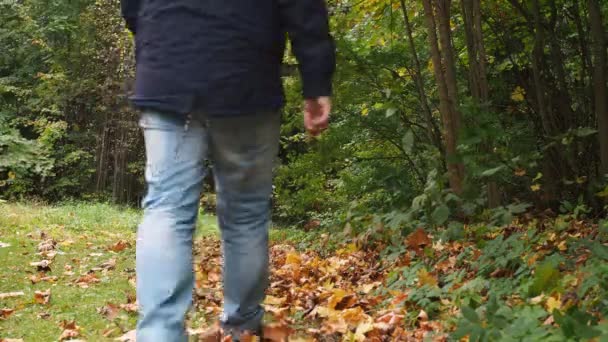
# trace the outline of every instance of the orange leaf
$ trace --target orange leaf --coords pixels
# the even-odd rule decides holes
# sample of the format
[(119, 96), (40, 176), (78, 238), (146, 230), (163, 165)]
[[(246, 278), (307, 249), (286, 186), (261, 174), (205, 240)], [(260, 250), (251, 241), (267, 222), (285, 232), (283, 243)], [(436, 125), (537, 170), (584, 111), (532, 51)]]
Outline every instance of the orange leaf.
[(112, 245), (107, 248), (110, 250), (116, 252), (120, 252), (126, 249), (131, 247), (131, 244), (128, 242), (124, 240), (119, 240), (119, 241)]
[(273, 342), (280, 342), (287, 341), (290, 334), (291, 334), (291, 330), (286, 324), (282, 323), (275, 323), (264, 326), (263, 331), (264, 339)]
[(51, 289), (49, 289), (45, 291), (35, 291), (34, 298), (35, 302), (39, 304), (45, 305), (49, 303), (51, 294)]
[(14, 309), (4, 308), (2, 309), (0, 309), (0, 319), (5, 319), (7, 318), (14, 313)]

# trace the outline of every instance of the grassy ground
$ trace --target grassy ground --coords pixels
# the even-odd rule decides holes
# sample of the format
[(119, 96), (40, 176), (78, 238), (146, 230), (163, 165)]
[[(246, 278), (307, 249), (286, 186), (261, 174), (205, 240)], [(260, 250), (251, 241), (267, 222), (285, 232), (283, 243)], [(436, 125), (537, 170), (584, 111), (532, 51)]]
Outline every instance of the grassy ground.
[[(408, 233), (403, 242), (390, 243), (400, 231), (378, 230), (375, 238), (364, 234), (353, 241), (338, 233), (324, 235), (322, 231), (307, 232), (285, 229), (271, 230), (271, 283), (265, 305), (273, 321), (285, 329), (290, 326), (303, 341), (367, 341), (374, 335), (378, 341), (446, 341), (468, 336), (470, 341), (608, 341), (608, 222), (582, 220), (573, 215), (563, 215), (554, 218), (514, 220), (512, 224), (502, 227), (480, 224), (461, 226), (456, 240), (444, 240), (421, 229)], [(136, 319), (134, 300), (135, 230), (142, 216), (140, 211), (103, 204), (69, 204), (49, 206), (0, 203), (0, 339), (17, 338), (26, 341), (55, 341), (76, 324), (79, 338), (94, 341), (111, 340), (134, 328)], [(190, 328), (203, 328), (216, 319), (221, 307), (221, 259), (214, 216), (200, 215), (197, 236), (195, 313), (189, 321)], [(42, 265), (32, 264), (43, 260), (51, 260), (50, 269), (38, 272)], [(10, 299), (3, 296), (10, 292), (23, 293)], [(446, 232), (438, 228), (434, 233)]]
[[(37, 205), (11, 204), (0, 204), (0, 246), (7, 244), (11, 245), (0, 249), (0, 293), (23, 291), (23, 296), (0, 299), (0, 309), (10, 309), (15, 311), (0, 322), (0, 338), (21, 338), (27, 341), (56, 341), (62, 332), (61, 322), (75, 320), (81, 331), (81, 337), (91, 341), (106, 340), (102, 335), (109, 332), (108, 339), (134, 327), (136, 314), (123, 309), (112, 320), (104, 319), (103, 309), (109, 302), (116, 305), (125, 304), (135, 295), (134, 281), (135, 231), (141, 216), (140, 211), (120, 208), (105, 204), (69, 204), (50, 207)], [(44, 275), (51, 278), (35, 283), (29, 278), (43, 278), (30, 263), (44, 260), (43, 256), (38, 254), (38, 245), (46, 239), (54, 239), (57, 243), (50, 270)], [(200, 215), (197, 235), (217, 235), (217, 226), (214, 216)], [(109, 270), (100, 269), (94, 272), (98, 280), (86, 279), (79, 285), (75, 283), (94, 268), (114, 259), (117, 263)], [(49, 304), (36, 303), (34, 292), (51, 290)], [(120, 240), (130, 245), (121, 251)]]
[[(80, 328), (80, 337), (89, 341), (99, 341), (110, 340), (135, 327), (136, 313), (123, 309), (111, 314), (111, 320), (107, 319), (108, 310), (126, 303), (135, 295), (134, 281), (135, 251), (134, 245), (136, 230), (142, 214), (140, 210), (122, 208), (106, 204), (70, 203), (53, 206), (33, 204), (0, 203), (0, 293), (23, 292), (22, 296), (0, 299), (0, 310), (4, 309), (5, 320), (0, 313), (0, 341), (4, 338), (20, 338), (26, 341), (56, 341), (64, 330), (61, 326), (63, 321), (75, 321)], [(49, 239), (56, 241), (55, 254), (49, 270), (44, 274), (39, 273), (36, 267), (29, 264), (46, 258), (38, 252), (38, 245)], [(200, 213), (196, 233), (198, 237), (219, 236), (216, 219), (213, 215)], [(302, 232), (287, 229), (271, 230), (271, 240), (302, 239)], [(35, 292), (48, 290), (52, 291), (48, 304), (36, 303)], [(99, 266), (113, 259), (117, 262), (111, 270), (97, 270)], [(77, 284), (90, 271), (98, 279), (87, 285), (88, 279)], [(130, 245), (122, 249), (120, 241), (126, 242)]]

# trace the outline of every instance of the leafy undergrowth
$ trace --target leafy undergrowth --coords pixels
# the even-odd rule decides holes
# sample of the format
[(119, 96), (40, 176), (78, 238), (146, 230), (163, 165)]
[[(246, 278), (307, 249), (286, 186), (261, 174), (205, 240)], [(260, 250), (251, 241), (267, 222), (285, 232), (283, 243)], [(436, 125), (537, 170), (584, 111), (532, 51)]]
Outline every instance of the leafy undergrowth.
[[(516, 223), (508, 227), (491, 229), (483, 226), (466, 227), (461, 241), (442, 242), (420, 229), (406, 237), (400, 247), (388, 246), (378, 240), (360, 239), (333, 252), (320, 254), (309, 249), (300, 251), (288, 244), (276, 244), (270, 249), (272, 268), (271, 284), (265, 304), (270, 324), (269, 333), (275, 338), (288, 336), (294, 341), (445, 341), (463, 338), (473, 341), (545, 341), (594, 340), (605, 341), (608, 337), (608, 259), (607, 234), (596, 225), (580, 221), (559, 218), (542, 222)], [(214, 317), (221, 311), (220, 245), (214, 239), (204, 239), (198, 244), (196, 310)]]
[[(473, 341), (572, 341), (583, 340), (606, 341), (608, 336), (608, 233), (605, 227), (567, 217), (515, 223), (507, 227), (495, 228), (479, 225), (465, 227), (456, 241), (440, 241), (440, 230), (434, 236), (420, 229), (399, 239), (396, 232), (378, 230), (354, 240), (346, 240), (338, 234), (309, 233), (315, 243), (302, 243), (302, 235), (287, 231), (272, 232), (271, 281), (265, 304), (268, 324), (265, 335), (277, 341), (288, 336), (290, 341), (450, 341), (464, 338)], [(126, 341), (135, 324), (137, 304), (134, 300), (134, 231), (141, 214), (104, 205), (69, 205), (56, 208), (0, 204), (0, 340), (48, 341), (76, 339), (100, 341), (122, 338)], [(193, 337), (205, 340), (221, 309), (221, 260), (219, 243), (213, 227), (204, 227), (202, 237), (197, 241), (195, 271), (196, 276), (195, 309), (189, 319), (189, 330)]]

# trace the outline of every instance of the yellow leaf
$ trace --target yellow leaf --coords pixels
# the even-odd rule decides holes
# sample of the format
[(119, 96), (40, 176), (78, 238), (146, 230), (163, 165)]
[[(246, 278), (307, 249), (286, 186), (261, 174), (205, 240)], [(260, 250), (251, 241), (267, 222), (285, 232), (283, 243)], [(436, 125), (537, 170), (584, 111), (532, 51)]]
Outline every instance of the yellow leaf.
[(361, 113), (362, 116), (367, 116), (369, 113), (369, 109), (366, 107), (365, 109), (364, 107)]
[(438, 282), (436, 278), (432, 275), (425, 269), (422, 269), (418, 271), (418, 280), (419, 286), (429, 285), (430, 286), (437, 286)]
[(8, 174), (8, 179), (15, 179), (16, 177), (16, 176), (15, 172), (11, 171), (9, 171)]
[(519, 86), (515, 88), (511, 95), (511, 99), (516, 102), (523, 102), (525, 99), (525, 90)]
[(365, 333), (369, 332), (373, 329), (373, 323), (369, 321), (360, 324), (357, 326), (354, 337), (356, 341), (365, 341), (366, 339)]
[(301, 262), (301, 258), (298, 254), (294, 252), (291, 252), (286, 255), (286, 259), (285, 264), (299, 265)]
[(279, 305), (279, 306), (285, 303), (286, 302), (286, 298), (282, 298), (276, 297), (269, 295), (267, 295), (265, 300), (264, 302), (265, 304), (274, 305)]
[(348, 294), (343, 290), (341, 289), (335, 289), (332, 295), (328, 300), (328, 308), (331, 309), (335, 309), (337, 304)]
[(566, 241), (565, 240), (561, 241), (558, 245), (559, 246), (557, 246), (560, 251), (566, 251), (567, 249)]
[(532, 184), (534, 185), (530, 186), (530, 189), (535, 192), (539, 191), (541, 189), (541, 185), (539, 184)]
[(551, 313), (552, 313), (554, 309), (558, 309), (557, 310), (561, 309), (561, 301), (558, 294), (558, 298), (550, 297), (549, 297), (545, 303), (545, 307), (548, 312)]
[(379, 282), (373, 282), (375, 283), (365, 284), (361, 286), (359, 291), (365, 294), (368, 294), (377, 286), (382, 284)]
[(353, 252), (353, 253), (358, 251), (359, 250), (356, 244), (354, 243), (349, 243), (345, 248), (345, 250), (349, 252)]
[(407, 74), (407, 69), (405, 68), (399, 68), (397, 71), (399, 76), (402, 77), (406, 76)]

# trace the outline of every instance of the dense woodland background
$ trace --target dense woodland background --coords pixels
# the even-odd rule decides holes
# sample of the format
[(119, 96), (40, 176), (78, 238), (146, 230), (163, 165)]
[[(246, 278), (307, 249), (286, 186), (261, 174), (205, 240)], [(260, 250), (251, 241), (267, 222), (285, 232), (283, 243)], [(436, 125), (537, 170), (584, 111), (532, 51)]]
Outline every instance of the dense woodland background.
[[(302, 131), (298, 73), (286, 73), (285, 86), (289, 102), (286, 108), (274, 200), (276, 218), (284, 223), (309, 225), (346, 223), (347, 229), (356, 229), (375, 219), (393, 226), (441, 225), (451, 216), (463, 219), (481, 217), (504, 222), (529, 207), (592, 214), (602, 211), (608, 191), (608, 57), (608, 2), (597, 0), (456, 0), (330, 0), (331, 23), (338, 50), (338, 71), (335, 78), (335, 105), (330, 130), (318, 139), (311, 139)], [(55, 201), (71, 198), (105, 200), (136, 205), (144, 192), (144, 150), (135, 110), (126, 102), (134, 70), (132, 38), (119, 15), (119, 0), (0, 0), (0, 196), (7, 199), (34, 198)], [(288, 53), (285, 63), (294, 64), (296, 60)]]

